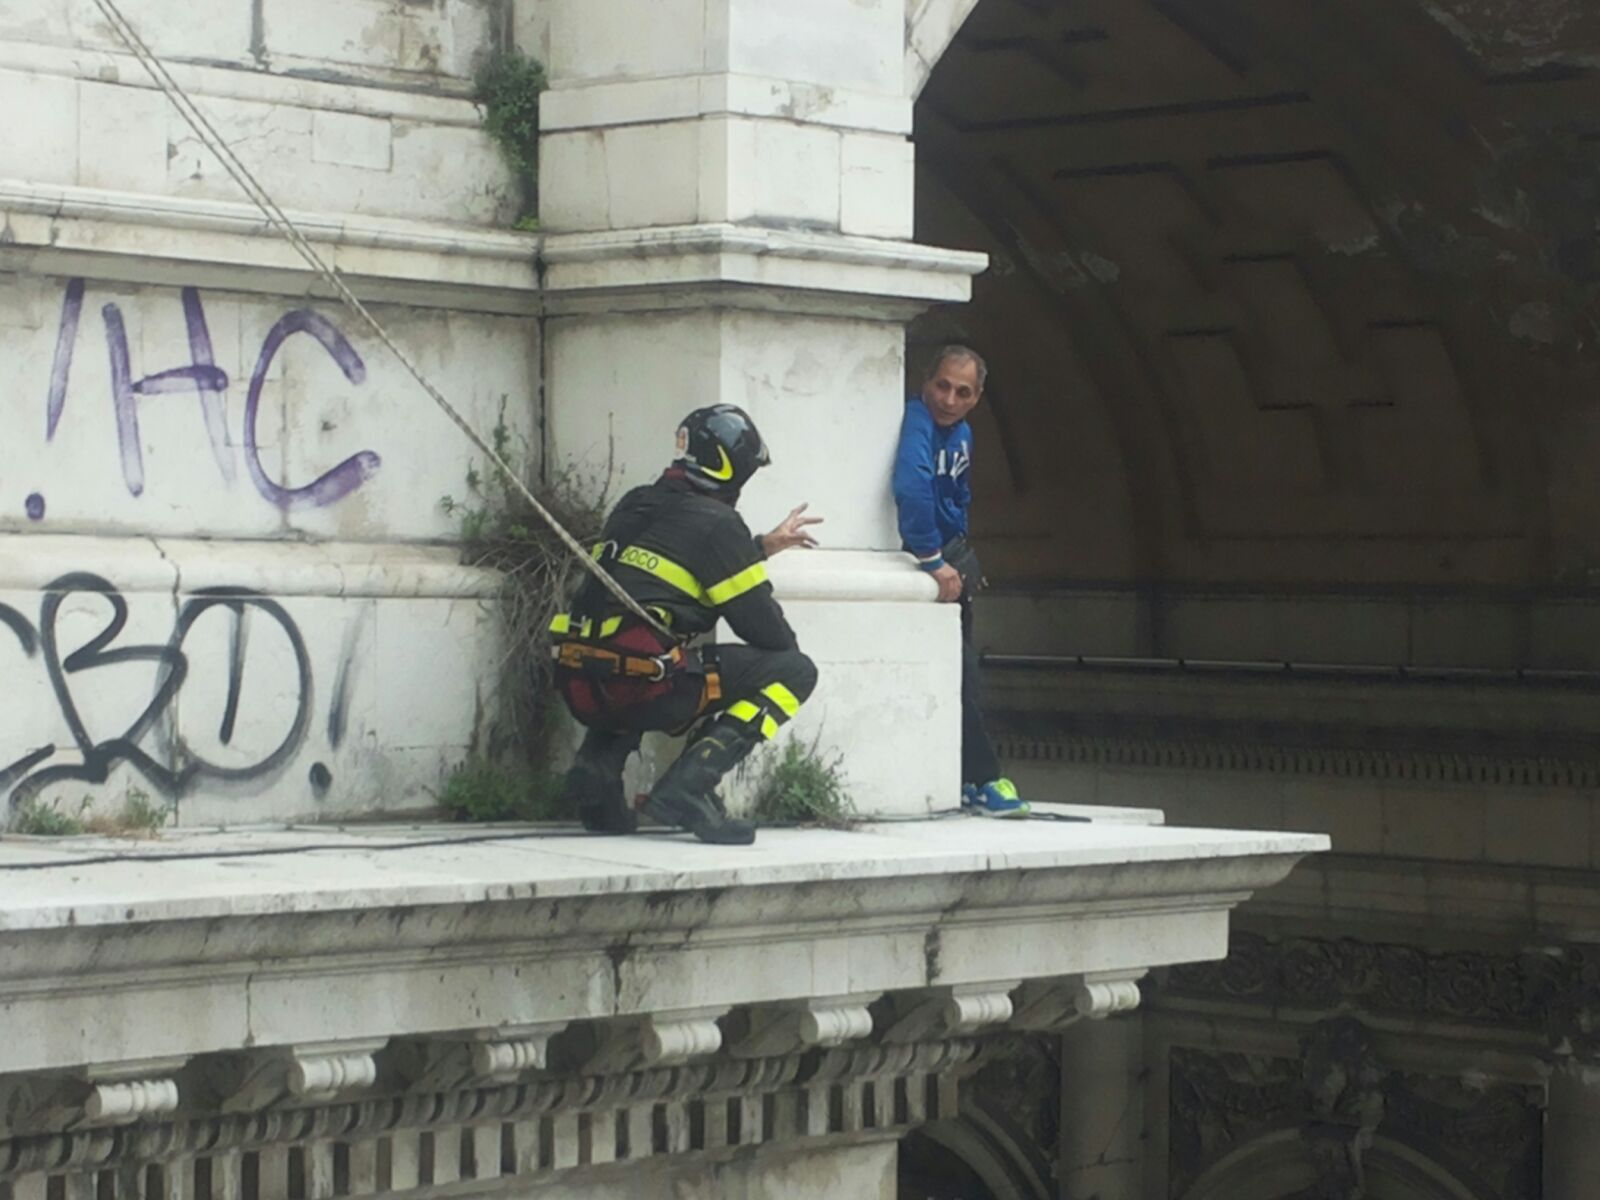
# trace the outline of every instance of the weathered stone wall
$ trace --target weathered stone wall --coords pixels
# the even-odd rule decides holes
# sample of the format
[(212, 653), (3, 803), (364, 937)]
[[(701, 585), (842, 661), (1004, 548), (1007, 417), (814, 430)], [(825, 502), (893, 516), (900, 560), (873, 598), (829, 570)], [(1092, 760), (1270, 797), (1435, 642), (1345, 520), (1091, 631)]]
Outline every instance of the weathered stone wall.
[[(0, 5), (0, 104), (33, 118), (10, 126), (0, 168), (0, 512), (0, 791), (12, 807), (32, 798), (65, 810), (112, 808), (137, 791), (174, 804), (183, 823), (314, 817), (429, 805), (445, 771), (470, 745), (495, 690), (492, 578), (460, 567), (441, 497), (463, 495), (474, 455), (386, 347), (303, 270), (87, 2)], [(513, 216), (521, 200), (465, 96), (472, 68), (505, 34), (506, 5), (460, 1), (427, 5), (236, 3), (205, 6), (128, 0), (121, 7), (240, 156), (366, 299), (397, 343), (482, 431), (505, 419), (521, 462), (537, 465), (538, 336), (531, 242), (485, 228)]]

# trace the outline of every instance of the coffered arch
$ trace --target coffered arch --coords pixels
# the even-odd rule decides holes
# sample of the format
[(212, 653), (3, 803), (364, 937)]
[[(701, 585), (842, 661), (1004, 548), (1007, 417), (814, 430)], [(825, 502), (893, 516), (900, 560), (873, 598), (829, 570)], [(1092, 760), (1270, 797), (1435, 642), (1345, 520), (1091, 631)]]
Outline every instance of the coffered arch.
[(993, 263), (969, 306), (933, 312), (913, 332), (913, 353), (955, 336), (971, 340), (991, 358), (993, 390), (977, 432), (997, 453), (980, 453), (978, 523), (999, 580), (1539, 587), (1600, 564), (1600, 500), (1588, 465), (1600, 456), (1600, 259), (1593, 228), (1600, 201), (1600, 19), (1573, 0), (1542, 25), (1521, 10), (1358, 0), (1317, 10), (1256, 0), (981, 0), (933, 71), (917, 104), (918, 240), (988, 251)]

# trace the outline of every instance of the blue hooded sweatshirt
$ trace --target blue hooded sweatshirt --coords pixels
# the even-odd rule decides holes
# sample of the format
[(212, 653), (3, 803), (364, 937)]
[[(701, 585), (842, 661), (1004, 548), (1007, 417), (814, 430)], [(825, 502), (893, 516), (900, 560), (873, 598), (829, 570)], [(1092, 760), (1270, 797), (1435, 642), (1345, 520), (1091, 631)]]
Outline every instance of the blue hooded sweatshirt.
[(972, 433), (965, 419), (949, 427), (939, 427), (920, 395), (913, 395), (906, 404), (893, 473), (893, 488), (898, 510), (898, 527), (905, 548), (916, 555), (924, 569), (932, 570), (942, 564), (941, 548), (951, 539), (967, 532), (971, 494), (969, 473), (972, 460)]

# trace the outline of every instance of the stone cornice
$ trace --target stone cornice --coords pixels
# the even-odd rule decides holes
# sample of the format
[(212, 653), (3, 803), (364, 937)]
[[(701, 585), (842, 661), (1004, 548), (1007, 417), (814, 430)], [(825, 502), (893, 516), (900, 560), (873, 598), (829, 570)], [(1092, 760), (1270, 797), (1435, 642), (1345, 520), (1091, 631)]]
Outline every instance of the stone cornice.
[[(0, 178), (0, 269), (144, 283), (171, 283), (275, 294), (324, 296), (327, 291), (287, 242), (251, 204), (112, 191)], [(288, 216), (363, 300), (462, 310), (532, 315), (540, 311), (535, 237), (506, 231), (348, 214), (289, 212)]]
[[(933, 304), (966, 301), (971, 279), (988, 265), (984, 254), (814, 231), (718, 224), (537, 237), (500, 230), (344, 214), (292, 212), (287, 214), (359, 296), (372, 302), (525, 315), (721, 307), (904, 320)], [(0, 179), (0, 269), (146, 283), (182, 284), (275, 294), (323, 296), (328, 290), (252, 205)], [(542, 292), (536, 262), (542, 257), (547, 272)]]
[[(0, 1138), (0, 1180), (175, 1163), (192, 1172), (198, 1159), (210, 1170), (237, 1171), (240, 1155), (331, 1154), (335, 1142), (356, 1159), (376, 1153), (378, 1140), (387, 1139), (392, 1157), (417, 1152), (419, 1138), (458, 1145), (484, 1134), (494, 1162), (478, 1162), (471, 1178), (502, 1177), (501, 1147), (509, 1141), (516, 1149), (514, 1174), (530, 1176), (667, 1154), (717, 1153), (744, 1146), (874, 1133), (883, 1136), (922, 1120), (955, 1116), (956, 1078), (977, 1066), (985, 1047), (969, 1037), (898, 1045), (871, 1045), (756, 1058), (720, 1058), (684, 1065), (606, 1074), (572, 1072), (442, 1091), (382, 1089), (362, 1098), (335, 1102), (301, 1101), (256, 1111), (215, 1110), (173, 1117), (155, 1111), (120, 1129), (87, 1128)], [(658, 1146), (657, 1113), (665, 1115), (670, 1130), (666, 1146)], [(412, 1185), (453, 1181), (452, 1176), (412, 1179)], [(409, 1190), (398, 1173), (387, 1190)], [(5, 1096), (13, 1109), (21, 1107), (15, 1090)]]
[[(1323, 837), (1119, 825), (995, 824), (963, 820), (842, 832), (768, 831), (757, 851), (737, 854), (666, 838), (613, 839), (440, 831), (440, 838), (328, 832), (190, 835), (133, 855), (40, 845), (0, 848), (0, 955), (9, 965), (0, 992), (12, 1034), (0, 1047), (0, 1074), (265, 1048), (579, 1022), (653, 1021), (657, 1058), (715, 1049), (708, 1027), (741, 1006), (934, 989), (927, 997), (971, 1028), (1010, 1017), (997, 1004), (950, 1004), (955, 996), (1003, 994), (1023, 981), (1135, 969), (1222, 954), (1230, 909), (1256, 889), (1281, 880), (1303, 854), (1327, 846)], [(648, 1028), (633, 1045), (650, 1059)], [(176, 1006), (195, 1018), (171, 1021)]]
[(551, 314), (717, 307), (905, 319), (936, 303), (960, 303), (970, 298), (970, 279), (987, 267), (985, 254), (941, 249), (911, 243), (800, 230), (725, 223), (604, 232), (546, 235), (541, 254), (546, 267), (547, 307)]

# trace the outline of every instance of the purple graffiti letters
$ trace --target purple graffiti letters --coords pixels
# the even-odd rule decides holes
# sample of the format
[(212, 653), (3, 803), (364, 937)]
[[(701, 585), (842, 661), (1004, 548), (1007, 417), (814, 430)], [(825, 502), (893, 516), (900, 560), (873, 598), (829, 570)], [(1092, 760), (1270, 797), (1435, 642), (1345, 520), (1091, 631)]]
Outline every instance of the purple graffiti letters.
[[(130, 493), (135, 496), (142, 494), (144, 487), (143, 459), (139, 431), (137, 397), (167, 394), (198, 389), (204, 406), (208, 395), (220, 395), (228, 386), (228, 375), (211, 363), (197, 362), (163, 371), (136, 381), (132, 380), (126, 330), (120, 310), (115, 303), (107, 303), (102, 310), (110, 358), (114, 404), (124, 479)], [(210, 347), (208, 336), (202, 349), (209, 355)]]
[[(236, 477), (235, 463), (227, 434), (225, 392), (228, 378), (223, 374), (221, 388), (209, 387), (204, 381), (196, 379), (204, 421), (213, 452), (225, 482), (232, 484)], [(198, 366), (216, 367), (210, 335), (198, 289), (186, 286), (181, 292), (192, 362)]]
[[(188, 287), (181, 292), (191, 362), (134, 379), (125, 318), (116, 302), (102, 307), (110, 366), (113, 405), (122, 475), (129, 493), (138, 498), (146, 486), (139, 417), (141, 400), (149, 397), (192, 392), (197, 395), (208, 440), (224, 483), (233, 484), (237, 476), (234, 443), (228, 433), (226, 395), (231, 378), (217, 363), (199, 289)], [(382, 466), (379, 454), (362, 449), (303, 487), (289, 487), (270, 478), (262, 464), (256, 434), (263, 385), (270, 366), (285, 340), (297, 333), (309, 334), (325, 351), (351, 383), (365, 382), (365, 366), (358, 352), (332, 322), (309, 310), (294, 310), (281, 317), (265, 339), (250, 383), (245, 412), (245, 459), (253, 484), (263, 497), (284, 511), (334, 503), (363, 485)], [(66, 286), (48, 389), (46, 441), (54, 440), (63, 415), (85, 292), (85, 281), (73, 278)], [(27, 500), (29, 518), (40, 521), (44, 514), (43, 496), (35, 494)]]
[(360, 384), (365, 378), (365, 366), (358, 353), (332, 322), (310, 310), (302, 309), (286, 313), (270, 331), (264, 343), (248, 388), (244, 426), (246, 466), (261, 496), (285, 511), (334, 503), (355, 490), (375, 474), (381, 465), (381, 458), (373, 451), (359, 451), (303, 487), (284, 487), (270, 478), (261, 463), (257, 438), (257, 428), (262, 387), (273, 360), (283, 343), (291, 336), (300, 332), (316, 339), (350, 382)]
[(53, 440), (64, 407), (74, 345), (80, 318), (85, 288), (84, 280), (74, 279), (69, 282), (65, 292), (51, 374), (47, 408), (47, 422), (46, 441)]

